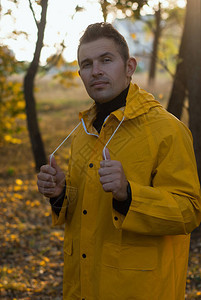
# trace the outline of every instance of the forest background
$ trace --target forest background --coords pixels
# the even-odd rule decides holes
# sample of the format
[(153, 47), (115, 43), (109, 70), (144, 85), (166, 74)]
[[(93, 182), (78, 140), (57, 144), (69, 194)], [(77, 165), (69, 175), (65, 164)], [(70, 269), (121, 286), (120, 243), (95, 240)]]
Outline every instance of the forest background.
[[(77, 74), (78, 66), (76, 60), (68, 61), (66, 54), (69, 50), (69, 32), (58, 32), (50, 37), (50, 41), (55, 41), (51, 47), (47, 45), (47, 27), (59, 20), (59, 15), (47, 18), (53, 0), (23, 0), (27, 5), (21, 10), (19, 0), (5, 0), (0, 2), (0, 23), (5, 27), (12, 20), (13, 27), (9, 27), (5, 35), (4, 28), (0, 27), (1, 36), (0, 41), (0, 232), (0, 299), (62, 299), (63, 237), (63, 228), (52, 228), (51, 223), (51, 210), (47, 200), (38, 193), (36, 183), (36, 175), (41, 165), (48, 161), (48, 157), (77, 123), (79, 111), (88, 107), (92, 103), (84, 89)], [(201, 0), (141, 0), (137, 1), (117, 0), (93, 0), (83, 1), (74, 2), (73, 12), (66, 11), (66, 18), (79, 24), (82, 18), (86, 19), (87, 2), (91, 6), (96, 5), (100, 13), (98, 21), (109, 21), (126, 34), (138, 60), (138, 69), (133, 77), (133, 81), (152, 93), (168, 110), (183, 121), (192, 131), (199, 175), (201, 179), (201, 124), (200, 120), (201, 110)], [(201, 299), (201, 243), (200, 228), (192, 233), (187, 280), (186, 299)], [(29, 41), (30, 60), (20, 60), (13, 41), (20, 40), (25, 44)], [(70, 151), (70, 140), (55, 155), (65, 172)], [(30, 23), (26, 23), (23, 30), (19, 30), (16, 25), (19, 17), (23, 21), (29, 12), (31, 18)], [(34, 24), (35, 41), (30, 38), (30, 24)], [(52, 51), (45, 59), (44, 54), (48, 47)], [(88, 18), (88, 24), (96, 21)], [(56, 3), (62, 7), (62, 1)], [(80, 32), (86, 28), (80, 28)]]

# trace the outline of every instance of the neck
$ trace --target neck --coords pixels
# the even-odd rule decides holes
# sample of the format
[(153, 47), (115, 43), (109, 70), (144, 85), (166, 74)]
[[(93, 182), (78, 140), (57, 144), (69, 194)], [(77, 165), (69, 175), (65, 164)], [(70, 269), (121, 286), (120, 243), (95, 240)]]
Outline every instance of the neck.
[(110, 101), (105, 103), (98, 103), (96, 102), (97, 113), (95, 121), (93, 122), (93, 126), (95, 127), (98, 132), (100, 132), (102, 125), (106, 117), (112, 112), (126, 105), (126, 99), (130, 84), (126, 89), (122, 91), (119, 95)]
[(103, 103), (94, 102), (96, 103), (97, 111), (103, 111), (103, 110), (110, 113), (115, 110), (123, 106), (125, 106), (126, 102), (126, 98), (128, 93), (129, 87), (129, 85), (127, 88), (123, 90), (120, 94), (113, 99), (107, 102)]

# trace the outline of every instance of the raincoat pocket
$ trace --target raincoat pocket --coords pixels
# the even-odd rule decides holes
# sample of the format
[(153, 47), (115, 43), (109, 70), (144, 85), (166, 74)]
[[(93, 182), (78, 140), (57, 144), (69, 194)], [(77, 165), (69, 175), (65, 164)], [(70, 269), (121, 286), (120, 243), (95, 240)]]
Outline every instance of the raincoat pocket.
[(127, 245), (129, 246), (124, 246), (121, 248), (119, 262), (119, 268), (122, 269), (133, 270), (131, 269), (138, 270), (152, 270), (156, 268), (157, 264), (157, 248), (155, 247), (138, 247)]
[(104, 245), (102, 260), (103, 265), (110, 267), (121, 269), (134, 270), (152, 270), (156, 268), (157, 264), (157, 249), (158, 248), (149, 246), (149, 247), (145, 246), (140, 247), (140, 246), (135, 247), (134, 245), (123, 245), (121, 246), (110, 243)]
[(158, 261), (157, 248), (153, 246), (147, 246), (121, 245), (116, 245), (108, 242), (104, 247), (102, 255), (101, 280), (100, 281), (100, 299), (102, 300), (106, 299), (115, 300), (129, 299), (142, 300), (158, 300), (156, 288), (156, 283), (158, 279), (157, 263)]

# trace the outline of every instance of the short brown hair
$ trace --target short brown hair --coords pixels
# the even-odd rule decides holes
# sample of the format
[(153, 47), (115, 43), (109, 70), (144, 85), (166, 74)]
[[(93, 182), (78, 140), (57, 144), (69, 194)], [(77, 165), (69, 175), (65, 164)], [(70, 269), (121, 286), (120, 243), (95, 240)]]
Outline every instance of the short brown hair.
[(81, 45), (90, 42), (97, 40), (101, 38), (105, 38), (112, 39), (118, 47), (119, 51), (119, 53), (121, 56), (125, 64), (129, 58), (129, 51), (127, 43), (125, 39), (110, 23), (102, 22), (100, 23), (95, 23), (88, 26), (80, 39), (77, 53), (78, 61), (79, 63), (79, 50)]

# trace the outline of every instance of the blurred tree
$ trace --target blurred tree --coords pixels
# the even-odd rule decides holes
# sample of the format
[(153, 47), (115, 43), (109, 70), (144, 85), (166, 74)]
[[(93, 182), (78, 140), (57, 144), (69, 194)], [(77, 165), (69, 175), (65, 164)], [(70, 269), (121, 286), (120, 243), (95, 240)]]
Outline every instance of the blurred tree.
[(7, 46), (0, 46), (0, 144), (3, 145), (5, 141), (12, 143), (21, 143), (21, 140), (13, 136), (24, 128), (23, 127), (20, 121), (26, 119), (25, 110), (25, 103), (22, 90), (22, 85), (18, 82), (13, 80), (12, 75), (15, 74), (19, 69), (19, 65), (15, 58), (13, 54), (8, 48)]
[(74, 79), (77, 77), (78, 77), (78, 64), (77, 60), (75, 60), (72, 62), (66, 62), (61, 52), (60, 53), (53, 55), (47, 58), (46, 62), (47, 62), (46, 66), (42, 68), (45, 70), (45, 73), (53, 68), (54, 68), (55, 74), (53, 77), (53, 79), (57, 79), (62, 86), (67, 87), (77, 86), (77, 84)]
[(46, 164), (46, 157), (44, 148), (39, 128), (37, 118), (36, 105), (34, 95), (34, 82), (36, 74), (38, 69), (40, 56), (43, 45), (44, 33), (45, 28), (46, 24), (46, 16), (47, 12), (48, 0), (35, 1), (37, 4), (41, 6), (41, 18), (39, 22), (36, 19), (35, 13), (32, 4), (31, 0), (27, 0), (29, 1), (30, 8), (33, 14), (37, 29), (38, 32), (36, 45), (34, 54), (33, 59), (29, 66), (26, 74), (24, 78), (24, 93), (26, 104), (27, 122), (31, 143), (35, 161), (36, 168), (37, 172), (40, 169), (41, 165)]
[(167, 109), (172, 113), (179, 118), (181, 118), (183, 107), (186, 96), (188, 97), (189, 107), (189, 126), (192, 132), (194, 140), (194, 147), (197, 161), (199, 177), (201, 181), (201, 123), (200, 119), (201, 113), (201, 102), (200, 98), (201, 92), (201, 4), (200, 0), (187, 0), (185, 23), (179, 53), (178, 62), (169, 103)]
[(156, 10), (155, 8), (154, 19), (155, 17), (154, 23), (155, 23), (153, 27), (150, 27), (152, 30), (154, 38), (153, 39), (152, 53), (150, 62), (149, 75), (149, 84), (151, 84), (154, 82), (156, 74), (156, 68), (157, 64), (158, 52), (159, 44), (162, 32), (163, 27), (162, 26), (162, 21), (161, 3), (159, 0), (158, 4), (158, 8)]
[[(171, 28), (175, 30), (176, 26), (180, 25), (183, 20), (183, 9), (177, 7), (175, 0), (170, 0), (169, 3), (169, 7), (163, 7), (163, 1), (156, 1), (155, 5), (152, 6), (153, 14), (155, 19), (148, 19), (146, 22), (153, 35), (153, 42), (151, 58), (148, 78), (149, 84), (153, 84), (155, 80), (156, 76), (157, 66), (158, 63), (167, 71), (172, 75), (167, 64), (163, 54), (163, 59), (159, 56), (159, 52), (160, 48), (163, 48), (166, 43), (167, 39), (165, 36), (165, 32)], [(164, 55), (164, 50), (163, 53)]]
[(106, 0), (99, 0), (99, 4), (100, 3), (103, 16), (104, 22), (108, 21), (107, 20), (108, 12), (108, 6), (112, 5)]
[[(129, 16), (132, 18), (139, 19), (139, 18), (145, 22), (146, 26), (153, 35), (153, 40), (152, 51), (150, 59), (149, 75), (148, 78), (150, 84), (153, 84), (156, 76), (157, 63), (159, 62), (167, 71), (168, 69), (167, 65), (159, 59), (158, 55), (160, 40), (163, 32), (167, 25), (168, 24), (172, 26), (181, 22), (181, 10), (176, 9), (176, 4), (174, 0), (169, 0), (169, 7), (164, 7), (163, 1), (159, 0), (154, 1), (142, 0), (115, 0), (107, 8), (107, 13), (113, 9), (113, 11), (117, 10), (121, 10), (125, 16)], [(152, 11), (153, 18), (140, 18), (143, 10), (145, 13), (145, 8), (149, 8), (149, 11)]]
[(177, 61), (177, 55), (179, 46), (181, 41), (181, 37), (183, 29), (183, 26), (185, 14), (185, 9), (177, 6), (176, 5), (173, 9), (168, 9), (167, 15), (168, 13), (168, 17), (165, 22), (165, 26), (163, 29), (160, 41), (158, 52), (158, 59), (157, 57), (158, 66), (160, 70), (164, 70), (164, 69), (170, 74), (172, 78), (174, 78), (174, 74)]
[[(17, 67), (21, 70), (25, 70), (26, 74), (24, 78), (24, 95), (26, 104), (27, 124), (28, 129), (33, 152), (35, 161), (36, 170), (38, 171), (41, 165), (46, 163), (46, 157), (44, 147), (41, 136), (38, 124), (37, 118), (36, 103), (34, 95), (34, 88), (35, 78), (38, 70), (40, 66), (39, 64), (41, 51), (43, 47), (44, 32), (46, 25), (46, 19), (48, 3), (48, 0), (27, 0), (35, 22), (37, 30), (37, 39), (34, 53), (32, 62), (26, 68), (24, 64)], [(57, 64), (61, 64), (63, 50), (65, 49), (64, 40), (60, 43), (60, 50), (53, 56), (54, 60), (54, 63), (50, 63), (44, 68), (40, 68), (40, 70), (47, 71), (52, 67)], [(23, 31), (16, 31), (15, 29), (10, 37), (11, 38), (17, 37), (22, 34), (28, 37), (27, 33)], [(70, 79), (71, 81), (73, 75), (75, 77), (74, 71), (73, 74), (69, 73), (64, 73), (63, 76), (66, 80)], [(76, 13), (84, 10), (84, 8), (77, 5), (75, 8), (75, 12), (72, 17), (73, 18)], [(8, 9), (4, 15), (10, 15), (15, 20), (14, 14), (12, 9)], [(16, 4), (16, 8), (18, 8), (19, 0), (8, 0)], [(40, 7), (41, 11), (40, 17), (38, 19), (38, 7)], [(2, 13), (2, 7), (0, 4), (0, 13)], [(60, 81), (66, 82), (61, 77)], [(62, 77), (62, 74), (59, 76)]]

